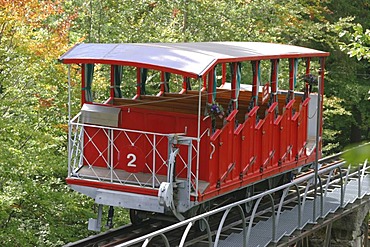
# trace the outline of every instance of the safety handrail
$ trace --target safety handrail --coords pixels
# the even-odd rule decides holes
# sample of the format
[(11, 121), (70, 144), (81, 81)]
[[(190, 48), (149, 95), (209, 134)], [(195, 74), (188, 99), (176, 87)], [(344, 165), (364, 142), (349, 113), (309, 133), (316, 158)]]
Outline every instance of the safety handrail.
[[(298, 178), (289, 183), (272, 189), (253, 196), (210, 211), (196, 216), (175, 224), (154, 232), (118, 245), (116, 246), (123, 247), (129, 246), (153, 239), (156, 235), (165, 236), (165, 234), (178, 228), (186, 227), (187, 231), (184, 235), (186, 235), (195, 222), (201, 220), (205, 220), (219, 213), (224, 213), (216, 233), (215, 246), (219, 243), (219, 237), (222, 230), (222, 226), (224, 223), (229, 212), (234, 208), (239, 208), (246, 203), (253, 201), (261, 201), (264, 196), (272, 197), (271, 195), (279, 191), (287, 191), (291, 186), (295, 187), (298, 195), (298, 216), (297, 229), (301, 229), (302, 225), (301, 219), (305, 200), (302, 200), (298, 192), (298, 184), (307, 183), (307, 186), (311, 186), (309, 181), (315, 178), (314, 172)], [(271, 210), (274, 216), (272, 230), (272, 242), (277, 242), (276, 232), (279, 222), (280, 213), (281, 213), (282, 202), (279, 203), (277, 212), (275, 212), (275, 207), (272, 202)], [(328, 167), (324, 167), (318, 171), (317, 175), (327, 174), (334, 175), (331, 171), (342, 168), (346, 164), (343, 160), (336, 164)], [(249, 227), (247, 227), (243, 210), (239, 210), (244, 227), (243, 228), (243, 235), (245, 236), (245, 240), (242, 245), (246, 247), (249, 240), (251, 226), (253, 225), (249, 223)], [(345, 190), (342, 175), (340, 173), (340, 179), (332, 180), (333, 181), (337, 181), (341, 187), (341, 206)], [(255, 203), (251, 217), (252, 219), (257, 212), (258, 203)], [(211, 231), (207, 228), (208, 241), (211, 241)], [(183, 237), (180, 246), (184, 246), (184, 239)], [(349, 175), (347, 172), (346, 177), (346, 182)], [(323, 197), (323, 188), (321, 188), (321, 193)], [(323, 159), (319, 162), (323, 162), (326, 159)], [(308, 190), (304, 191), (307, 195)], [(315, 216), (314, 221), (318, 220)], [(364, 166), (363, 169), (369, 169)], [(319, 216), (322, 217), (322, 212)], [(321, 182), (321, 186), (323, 186)]]

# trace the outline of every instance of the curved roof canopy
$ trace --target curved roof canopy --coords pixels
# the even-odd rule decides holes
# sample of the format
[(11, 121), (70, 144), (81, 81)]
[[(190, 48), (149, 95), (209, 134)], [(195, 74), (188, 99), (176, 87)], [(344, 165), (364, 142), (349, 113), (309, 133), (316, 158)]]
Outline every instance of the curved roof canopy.
[(78, 63), (90, 63), (113, 64), (125, 65), (156, 69), (168, 72), (176, 73), (195, 78), (200, 77), (205, 74), (216, 64), (220, 62), (232, 62), (250, 60), (277, 59), (282, 58), (321, 57), (329, 56), (329, 53), (307, 48), (297, 46), (258, 42), (197, 42), (193, 43), (144, 43), (112, 44), (84, 43), (76, 45), (58, 59), (65, 64)]

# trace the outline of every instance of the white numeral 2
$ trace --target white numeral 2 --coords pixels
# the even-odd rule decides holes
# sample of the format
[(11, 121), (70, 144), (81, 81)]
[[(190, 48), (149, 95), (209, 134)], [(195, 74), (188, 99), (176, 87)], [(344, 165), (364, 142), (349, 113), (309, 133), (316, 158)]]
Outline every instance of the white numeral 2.
[(136, 167), (136, 164), (133, 163), (136, 161), (136, 156), (133, 154), (131, 153), (127, 155), (128, 160), (129, 159), (131, 158), (131, 160), (129, 161), (127, 166), (130, 167)]

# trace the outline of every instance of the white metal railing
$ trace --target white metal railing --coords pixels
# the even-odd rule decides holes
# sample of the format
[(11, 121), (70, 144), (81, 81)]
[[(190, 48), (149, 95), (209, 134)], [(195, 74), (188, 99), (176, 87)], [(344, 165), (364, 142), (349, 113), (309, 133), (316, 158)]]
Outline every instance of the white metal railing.
[[(220, 237), (227, 218), (231, 210), (238, 210), (243, 227), (242, 232), (243, 240), (240, 246), (251, 246), (249, 243), (251, 236), (251, 230), (253, 226), (253, 221), (257, 214), (257, 210), (262, 199), (266, 197), (270, 199), (272, 216), (272, 223), (270, 223), (270, 243), (276, 243), (284, 234), (278, 236), (277, 232), (280, 228), (279, 223), (285, 198), (288, 192), (292, 187), (295, 188), (298, 204), (297, 215), (291, 215), (290, 222), (293, 218), (297, 219), (295, 229), (302, 229), (307, 223), (315, 223), (320, 218), (325, 217), (324, 207), (328, 203), (326, 199), (329, 186), (340, 187), (338, 207), (345, 208), (344, 198), (346, 194), (346, 187), (349, 182), (349, 178), (356, 176), (358, 183), (356, 187), (358, 194), (357, 198), (361, 198), (366, 194), (370, 194), (370, 187), (368, 186), (367, 191), (361, 193), (361, 189), (364, 185), (363, 177), (366, 169), (369, 173), (366, 160), (361, 169), (351, 174), (342, 172), (345, 162), (340, 162), (333, 166), (327, 168), (323, 168), (318, 172), (319, 188), (319, 194), (314, 196), (314, 208), (319, 208), (318, 212), (308, 212), (311, 216), (311, 220), (303, 222), (303, 213), (307, 214), (307, 210), (304, 210), (308, 200), (307, 195), (315, 177), (314, 173), (296, 179), (289, 183), (245, 199), (193, 217), (167, 227), (115, 246), (123, 247), (132, 246), (147, 246), (154, 239), (162, 238), (164, 246), (170, 246), (166, 235), (177, 229), (184, 228), (183, 234), (177, 246), (185, 246), (185, 241), (188, 236), (190, 229), (199, 221), (203, 221), (206, 227), (206, 231), (208, 242), (208, 246), (218, 246), (220, 243)], [(219, 213), (223, 214), (216, 231), (214, 240), (212, 240), (213, 236), (208, 220)], [(242, 208), (246, 203), (254, 202), (254, 206), (251, 214), (247, 219)], [(279, 191), (283, 192), (279, 205), (275, 205), (271, 195)], [(302, 184), (306, 184), (306, 189), (302, 195), (298, 186), (302, 186)], [(321, 176), (326, 175), (327, 183), (323, 185)], [(334, 177), (335, 173), (339, 171), (339, 178)], [(267, 234), (265, 230), (263, 234)]]
[[(69, 159), (68, 163), (69, 177), (84, 179), (84, 178), (126, 185), (134, 185), (149, 188), (159, 188), (160, 183), (168, 180), (169, 160), (172, 145), (187, 145), (187, 151), (176, 153), (176, 162), (177, 171), (176, 178), (187, 179), (191, 187), (190, 190), (194, 196), (197, 196), (199, 191), (198, 185), (199, 183), (197, 174), (195, 169), (198, 165), (200, 152), (197, 150), (197, 146), (198, 139), (194, 137), (189, 137), (184, 134), (167, 134), (126, 129), (82, 123), (81, 113), (79, 113), (69, 122)], [(123, 151), (122, 145), (136, 147), (142, 151), (144, 165), (142, 171), (134, 171), (120, 168), (120, 157)], [(128, 168), (132, 167), (137, 158), (136, 156), (131, 156), (131, 161), (127, 164)], [(200, 139), (206, 134), (204, 132)]]

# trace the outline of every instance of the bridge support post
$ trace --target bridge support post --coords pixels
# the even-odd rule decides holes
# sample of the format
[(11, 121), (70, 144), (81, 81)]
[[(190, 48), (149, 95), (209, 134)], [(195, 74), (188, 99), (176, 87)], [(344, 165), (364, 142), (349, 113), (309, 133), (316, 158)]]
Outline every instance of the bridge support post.
[(335, 221), (328, 224), (327, 227), (324, 227), (313, 234), (309, 239), (309, 246), (314, 247), (330, 246), (331, 247), (370, 247), (368, 240), (368, 225), (369, 221), (370, 201), (359, 207), (351, 213), (346, 215)]

